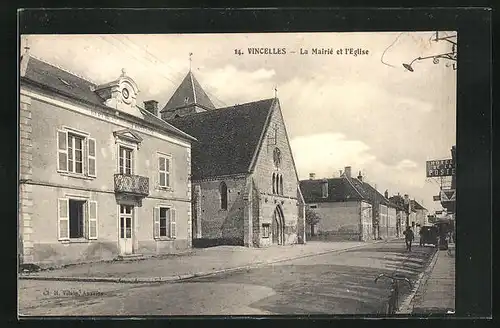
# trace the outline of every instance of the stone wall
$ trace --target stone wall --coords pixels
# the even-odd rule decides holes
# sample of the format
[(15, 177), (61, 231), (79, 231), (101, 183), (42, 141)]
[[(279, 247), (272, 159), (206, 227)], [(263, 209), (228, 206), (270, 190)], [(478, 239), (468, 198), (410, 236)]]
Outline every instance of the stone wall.
[(31, 99), (25, 95), (21, 95), (20, 100), (19, 125), (20, 133), (19, 147), (20, 153), (20, 158), (19, 177), (20, 181), (19, 194), (18, 233), (18, 253), (20, 263), (31, 263), (33, 260), (33, 230), (32, 223), (33, 203), (32, 186), (26, 183), (32, 179), (33, 175), (32, 158), (33, 160), (32, 122)]
[[(245, 176), (235, 176), (211, 180), (193, 182), (194, 188), (199, 188), (199, 212), (196, 219), (201, 225), (201, 230), (197, 235), (199, 239), (225, 239), (230, 238), (243, 240), (243, 229), (244, 209), (246, 205), (243, 197), (245, 192), (246, 180)], [(227, 209), (221, 209), (220, 187), (222, 182), (226, 183), (228, 191), (227, 196)]]

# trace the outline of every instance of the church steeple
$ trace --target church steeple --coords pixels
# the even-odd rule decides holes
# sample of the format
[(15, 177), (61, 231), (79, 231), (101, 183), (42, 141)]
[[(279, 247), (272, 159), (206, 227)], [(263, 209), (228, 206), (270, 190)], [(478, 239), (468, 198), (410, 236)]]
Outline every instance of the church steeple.
[(215, 109), (215, 107), (210, 99), (199, 83), (196, 79), (191, 70), (190, 70), (186, 76), (165, 106), (160, 112), (162, 119), (166, 120), (174, 118)]

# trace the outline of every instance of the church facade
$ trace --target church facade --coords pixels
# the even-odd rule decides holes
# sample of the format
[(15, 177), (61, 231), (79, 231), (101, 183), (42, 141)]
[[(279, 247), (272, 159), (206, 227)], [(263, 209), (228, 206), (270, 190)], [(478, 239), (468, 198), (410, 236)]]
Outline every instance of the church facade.
[(277, 98), (268, 99), (217, 109), (190, 71), (160, 113), (161, 117), (172, 125), (197, 139), (192, 146), (192, 166), (191, 170), (192, 196), (192, 231), (193, 245), (219, 245), (223, 244), (242, 245), (250, 247), (263, 247), (273, 245), (284, 245), (305, 242), (305, 213), (304, 202), (299, 186), (299, 181), (279, 101)]

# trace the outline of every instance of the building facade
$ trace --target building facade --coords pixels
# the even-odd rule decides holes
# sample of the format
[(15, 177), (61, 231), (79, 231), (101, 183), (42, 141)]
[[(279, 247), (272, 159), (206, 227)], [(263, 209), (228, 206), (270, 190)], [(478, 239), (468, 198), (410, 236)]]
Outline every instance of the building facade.
[(311, 172), (309, 180), (302, 180), (300, 183), (301, 190), (308, 208), (317, 213), (319, 217), (319, 221), (313, 229), (307, 229), (307, 231), (315, 231), (318, 239), (339, 240), (352, 240), (367, 241), (373, 239), (372, 210), (372, 205), (361, 180), (361, 175), (357, 179), (351, 177), (350, 167), (346, 167), (345, 173), (341, 177), (337, 178), (315, 179), (315, 175)]
[(124, 71), (116, 80), (102, 85), (97, 85), (60, 68), (24, 54), (21, 61), (20, 84), (20, 171), (19, 223), (20, 257), (23, 263), (33, 263), (43, 266), (111, 259), (121, 256), (132, 256), (173, 252), (191, 247), (191, 199), (190, 176), (191, 144), (196, 139), (160, 119), (155, 102), (146, 102), (144, 109), (136, 105), (138, 86)]
[(263, 100), (217, 109), (191, 72), (189, 72), (162, 110), (161, 117), (178, 128), (195, 137), (192, 154), (193, 218), (192, 230), (194, 243), (200, 246), (228, 244), (260, 247), (301, 243), (305, 243), (305, 212), (304, 203), (299, 187), (298, 178), (278, 98)]

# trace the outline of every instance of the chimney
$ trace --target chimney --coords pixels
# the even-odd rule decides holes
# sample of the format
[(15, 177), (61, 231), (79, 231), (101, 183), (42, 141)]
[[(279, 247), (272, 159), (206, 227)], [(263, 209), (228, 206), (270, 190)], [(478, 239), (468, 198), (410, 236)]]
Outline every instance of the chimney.
[(22, 54), (20, 64), (20, 76), (23, 77), (25, 76), (28, 64), (30, 57), (30, 50), (29, 46), (26, 45), (24, 48), (25, 50), (24, 54)]
[(312, 180), (316, 179), (315, 178), (315, 173), (310, 173), (309, 175), (309, 179)]
[(363, 181), (363, 178), (360, 170), (357, 177), (359, 181)]
[(351, 178), (351, 166), (346, 166), (344, 170), (346, 177)]
[(387, 200), (389, 198), (388, 191), (389, 190), (385, 190), (384, 195)]
[(158, 117), (158, 102), (155, 100), (147, 100), (149, 101), (144, 101), (144, 106), (145, 110)]

